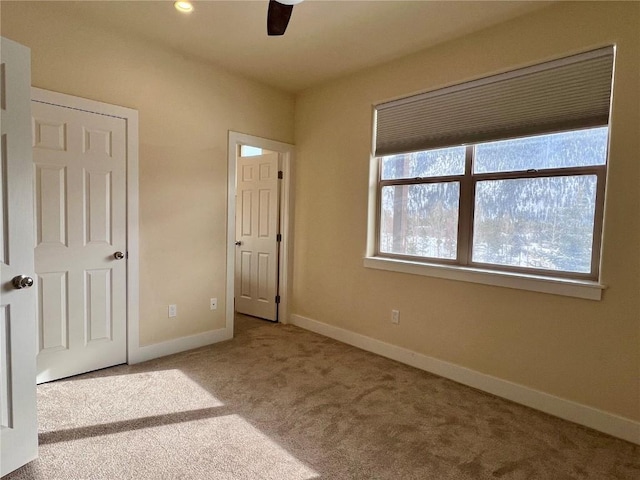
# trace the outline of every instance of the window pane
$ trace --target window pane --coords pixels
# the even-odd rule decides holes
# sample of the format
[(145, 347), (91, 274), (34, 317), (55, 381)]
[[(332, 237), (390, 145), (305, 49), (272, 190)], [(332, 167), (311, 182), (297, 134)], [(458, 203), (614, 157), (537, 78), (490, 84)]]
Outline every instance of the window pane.
[(434, 177), (464, 174), (465, 166), (465, 147), (453, 147), (441, 149), (425, 151), (382, 157), (382, 169), (381, 176), (382, 180), (425, 177)]
[(602, 165), (606, 163), (608, 127), (573, 131), (554, 134), (479, 144), (475, 147), (474, 173), (485, 173), (511, 171), (525, 171), (531, 169), (542, 170), (540, 169)]
[(380, 240), (380, 252), (445, 259), (455, 259), (457, 255), (457, 239), (459, 192), (459, 182), (439, 183), (382, 187), (382, 198)]
[(245, 145), (241, 145), (240, 150), (240, 156), (243, 157), (258, 156), (263, 154), (263, 150), (261, 148)]
[(472, 260), (476, 262), (521, 267), (581, 273), (590, 273), (597, 177), (593, 175), (487, 181), (478, 182), (476, 188)]

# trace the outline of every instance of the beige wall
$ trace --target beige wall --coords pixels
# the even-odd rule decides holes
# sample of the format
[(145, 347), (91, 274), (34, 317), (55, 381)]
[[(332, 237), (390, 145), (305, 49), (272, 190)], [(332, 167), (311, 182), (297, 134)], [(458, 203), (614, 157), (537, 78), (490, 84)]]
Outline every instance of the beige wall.
[[(296, 132), (297, 160), (293, 307), (292, 312), (625, 417), (640, 421), (640, 193), (640, 130), (640, 3), (565, 3), (376, 68), (308, 90), (296, 98)], [(383, 100), (454, 83), (612, 43), (618, 44), (602, 272), (602, 281), (609, 286), (599, 302), (364, 268), (372, 104)], [(389, 322), (392, 307), (401, 310), (400, 325)]]
[[(10, 2), (1, 3), (2, 35), (30, 47), (32, 55), (32, 84), (38, 87), (137, 109), (139, 113), (140, 135), (140, 339), (144, 345), (224, 327), (226, 271), (226, 227), (227, 131), (232, 130), (286, 142), (293, 142), (293, 97), (289, 95), (162, 49), (146, 42), (112, 31), (105, 31), (73, 18), (56, 13), (56, 3)], [(178, 305), (178, 318), (167, 319), (167, 306), (170, 302)], [(218, 310), (209, 311), (209, 297), (218, 297)]]

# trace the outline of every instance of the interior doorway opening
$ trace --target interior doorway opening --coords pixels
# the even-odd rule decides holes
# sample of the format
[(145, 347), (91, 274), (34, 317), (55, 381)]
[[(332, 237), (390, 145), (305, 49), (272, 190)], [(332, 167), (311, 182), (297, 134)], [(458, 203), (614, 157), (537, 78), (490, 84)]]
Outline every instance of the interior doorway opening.
[(237, 150), (236, 175), (236, 228), (235, 287), (235, 312), (274, 322), (278, 321), (280, 294), (279, 296), (280, 243), (282, 238), (280, 217), (281, 191), (280, 184), (283, 178), (279, 153), (265, 149), (247, 145), (240, 145)]
[(41, 383), (123, 363), (136, 363), (140, 349), (138, 331), (139, 250), (138, 239), (138, 112), (132, 109), (32, 87), (31, 94), (33, 181), (35, 192), (34, 220), (37, 225), (33, 252), (39, 292), (37, 302), (37, 382)]
[(272, 321), (287, 323), (291, 265), (292, 199), (294, 145), (230, 131), (228, 149), (228, 220), (226, 326), (233, 333), (234, 316), (236, 312)]

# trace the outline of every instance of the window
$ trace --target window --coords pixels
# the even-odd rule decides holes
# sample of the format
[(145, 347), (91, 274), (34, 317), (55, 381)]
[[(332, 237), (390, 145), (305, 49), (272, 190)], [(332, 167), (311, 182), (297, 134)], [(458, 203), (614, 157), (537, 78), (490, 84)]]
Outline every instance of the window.
[(424, 261), (591, 279), (597, 279), (599, 259), (599, 241), (602, 215), (608, 132), (607, 127), (594, 128), (464, 146), (385, 156), (380, 159), (377, 255)]
[(260, 148), (247, 145), (240, 145), (240, 156), (243, 157), (259, 156), (263, 154), (263, 150)]
[[(511, 277), (533, 278), (593, 285), (598, 281), (601, 243), (614, 54), (614, 46), (581, 54), (377, 105), (374, 110), (374, 153), (377, 181), (373, 203), (377, 212), (373, 216), (366, 266), (415, 272), (415, 265), (437, 265), (451, 269), (506, 274)], [(382, 260), (410, 265), (410, 269), (379, 266), (367, 260)]]

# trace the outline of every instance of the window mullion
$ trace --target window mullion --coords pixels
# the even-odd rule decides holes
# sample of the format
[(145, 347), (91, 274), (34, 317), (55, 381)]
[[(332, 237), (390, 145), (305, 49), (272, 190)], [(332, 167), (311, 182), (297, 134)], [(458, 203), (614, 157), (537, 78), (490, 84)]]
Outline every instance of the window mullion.
[(598, 165), (596, 166), (582, 166), (558, 168), (553, 168), (537, 170), (523, 171), (502, 171), (472, 175), (475, 181), (506, 180), (513, 179), (529, 179), (551, 177), (557, 177), (581, 175), (598, 175), (602, 172), (606, 171), (605, 165)]
[(601, 255), (602, 232), (604, 212), (604, 203), (606, 179), (606, 171), (604, 167), (597, 172), (597, 181), (595, 205), (594, 218), (594, 226), (592, 246), (591, 271), (591, 275), (595, 278), (599, 278)]
[(402, 179), (380, 180), (379, 183), (381, 187), (393, 186), (412, 185), (435, 183), (460, 182), (463, 179), (463, 175), (451, 175), (447, 176), (421, 177)]
[(377, 175), (376, 198), (376, 215), (375, 238), (375, 244), (374, 248), (375, 252), (375, 255), (379, 255), (381, 251), (380, 244), (381, 239), (380, 239), (382, 223), (382, 180), (381, 182), (382, 174), (382, 159), (377, 157), (377, 168), (378, 170)]
[(471, 244), (472, 216), (473, 196), (472, 167), (473, 153), (474, 149), (472, 145), (466, 146), (465, 157), (465, 172), (464, 176), (461, 180), (460, 189), (458, 231), (457, 257), (459, 265), (468, 265), (470, 260)]

